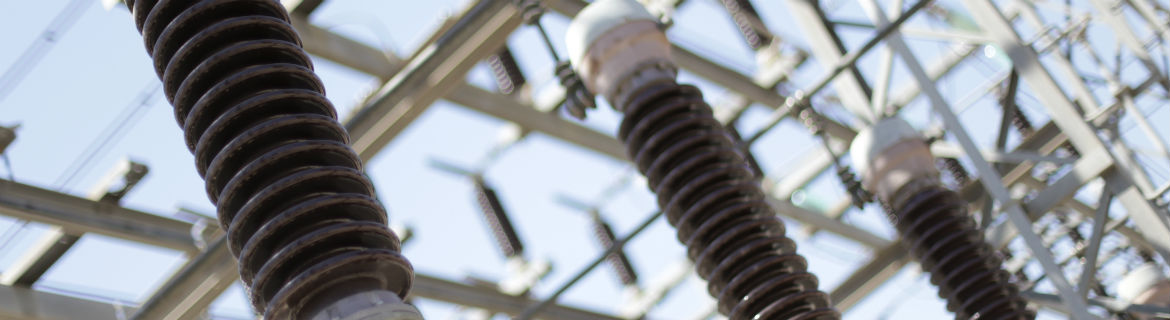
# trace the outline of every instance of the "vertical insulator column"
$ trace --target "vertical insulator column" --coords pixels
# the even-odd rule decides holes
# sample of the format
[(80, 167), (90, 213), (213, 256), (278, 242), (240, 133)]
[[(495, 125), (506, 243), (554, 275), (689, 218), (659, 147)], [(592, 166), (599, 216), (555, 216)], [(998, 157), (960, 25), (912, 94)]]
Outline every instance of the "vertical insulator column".
[(1019, 290), (1001, 266), (1002, 260), (987, 242), (966, 210), (967, 205), (957, 193), (942, 186), (939, 180), (939, 172), (934, 165), (935, 161), (922, 137), (906, 122), (897, 118), (888, 118), (880, 121), (858, 135), (851, 146), (851, 155), (863, 177), (863, 184), (891, 211), (889, 215), (900, 235), (924, 269), (930, 272), (932, 283), (939, 287), (939, 296), (947, 300), (947, 308), (955, 313), (957, 319), (1032, 319), (1035, 315), (1026, 308), (1026, 302), (1019, 294)]
[(205, 180), (210, 200), (216, 205), (220, 225), (227, 233), (230, 251), (239, 259), (241, 278), (248, 287), (254, 307), (268, 319), (347, 319), (357, 314), (402, 318), (403, 308), (412, 309), (399, 301), (410, 289), (413, 278), (412, 266), (400, 253), (400, 239), (388, 229), (386, 212), (375, 199), (372, 185), (362, 172), (362, 162), (347, 145), (349, 135), (337, 121), (334, 109), (328, 100), (284, 8), (275, 0), (216, 0), (196, 1), (140, 0), (126, 1), (145, 40), (145, 44), (184, 133), (187, 146), (195, 154), (197, 171)]
[(627, 145), (629, 156), (646, 178), (670, 224), (676, 228), (678, 239), (687, 246), (689, 257), (696, 262), (697, 273), (707, 281), (710, 294), (718, 300), (719, 311), (732, 319), (838, 319), (841, 315), (831, 307), (827, 294), (817, 290), (818, 278), (807, 271), (807, 261), (797, 253), (794, 241), (785, 236), (785, 227), (768, 203), (738, 141), (731, 132), (715, 119), (698, 89), (675, 81), (676, 70), (669, 57), (669, 44), (653, 16), (632, 0), (598, 0), (582, 10), (569, 26), (567, 38), (570, 57), (589, 90), (604, 95), (616, 109), (625, 114), (617, 136)]

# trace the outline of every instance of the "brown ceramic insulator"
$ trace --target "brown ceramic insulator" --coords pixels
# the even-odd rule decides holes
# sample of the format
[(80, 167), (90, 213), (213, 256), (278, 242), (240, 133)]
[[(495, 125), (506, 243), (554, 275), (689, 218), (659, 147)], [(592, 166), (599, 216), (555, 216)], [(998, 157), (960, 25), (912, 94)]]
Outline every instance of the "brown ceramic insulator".
[[(633, 285), (637, 283), (637, 275), (628, 257), (622, 249), (618, 248), (617, 250), (606, 257), (607, 262), (611, 265), (621, 282), (625, 285)], [(593, 228), (594, 234), (598, 240), (602, 250), (606, 250), (614, 245), (616, 241), (616, 236), (611, 226), (603, 220), (596, 219), (593, 224)]]
[(1020, 296), (1018, 287), (1009, 280), (1010, 276), (1002, 267), (1002, 260), (985, 240), (974, 221), (966, 212), (966, 204), (957, 193), (937, 184), (918, 189), (901, 204), (893, 204), (895, 224), (899, 234), (922, 266), (931, 276), (931, 282), (939, 288), (939, 296), (946, 300), (948, 310), (954, 312), (957, 319), (970, 319), (977, 316), (981, 319), (1032, 319), (1036, 316), (1026, 308), (1026, 301)]
[(745, 158), (739, 141), (713, 117), (710, 107), (696, 87), (680, 85), (672, 81), (662, 81), (640, 87), (628, 100), (615, 102), (615, 107), (626, 114), (617, 136), (627, 145), (629, 156), (647, 178), (649, 187), (656, 193), (659, 204), (671, 225), (676, 227), (678, 239), (685, 244), (700, 276), (708, 282), (709, 293), (718, 300), (719, 311), (732, 319), (839, 319), (840, 314), (832, 308), (828, 296), (817, 289), (819, 279), (807, 271), (807, 261), (797, 253), (795, 243), (785, 235), (785, 227), (767, 201)]
[(497, 52), (486, 59), (495, 77), (499, 91), (504, 94), (510, 94), (525, 84), (526, 80), (512, 53), (508, 47), (504, 46)]
[(475, 192), (477, 200), (485, 219), (489, 226), (500, 250), (507, 257), (513, 257), (522, 255), (524, 249), (523, 245), (499, 199), (497, 193), (480, 179), (475, 179), (474, 184)]
[(758, 13), (749, 0), (721, 0), (721, 2), (731, 15), (734, 22), (741, 33), (749, 45), (753, 50), (757, 50), (770, 44), (773, 39), (769, 31), (765, 29), (759, 28), (761, 19)]
[(388, 229), (386, 212), (376, 200), (371, 182), (362, 173), (362, 162), (348, 145), (348, 135), (338, 121), (284, 8), (275, 0), (209, 0), (203, 1), (141, 0), (127, 1), (176, 116), (190, 150), (195, 154), (197, 172), (204, 178), (209, 197), (216, 206), (220, 224), (227, 232), (230, 251), (239, 259), (241, 278), (249, 290), (254, 307), (268, 319), (290, 319), (310, 316), (308, 306), (323, 305), (343, 294), (385, 289), (405, 298), (411, 286), (414, 270), (400, 252), (399, 238)]

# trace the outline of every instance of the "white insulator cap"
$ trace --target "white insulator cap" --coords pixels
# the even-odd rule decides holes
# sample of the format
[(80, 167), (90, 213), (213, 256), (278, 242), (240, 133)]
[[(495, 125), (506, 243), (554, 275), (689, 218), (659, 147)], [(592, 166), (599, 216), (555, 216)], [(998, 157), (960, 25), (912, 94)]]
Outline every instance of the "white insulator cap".
[(665, 35), (658, 27), (658, 19), (641, 4), (633, 0), (596, 0), (580, 11), (570, 24), (566, 33), (566, 45), (570, 61), (588, 89), (593, 92), (611, 98), (623, 81), (649, 63), (670, 62), (670, 44)]
[(1118, 296), (1123, 302), (1130, 303), (1164, 305), (1170, 304), (1167, 295), (1170, 288), (1170, 283), (1158, 265), (1147, 263), (1127, 273), (1118, 284)]
[(850, 154), (852, 161), (866, 188), (877, 195), (879, 200), (888, 201), (894, 192), (906, 184), (923, 177), (937, 177), (938, 171), (934, 166), (934, 159), (920, 134), (908, 123), (900, 118), (893, 117), (880, 120), (858, 134), (854, 139), (850, 147)]
[(892, 117), (881, 120), (857, 134), (850, 147), (851, 159), (859, 174), (865, 174), (869, 169), (870, 162), (892, 146), (904, 140), (923, 140), (922, 136), (908, 123), (900, 118)]
[(588, 5), (577, 14), (571, 22), (566, 32), (566, 45), (571, 62), (575, 65), (581, 64), (587, 51), (592, 44), (604, 34), (624, 24), (633, 22), (644, 21), (656, 23), (657, 19), (641, 4), (633, 0), (597, 0)]

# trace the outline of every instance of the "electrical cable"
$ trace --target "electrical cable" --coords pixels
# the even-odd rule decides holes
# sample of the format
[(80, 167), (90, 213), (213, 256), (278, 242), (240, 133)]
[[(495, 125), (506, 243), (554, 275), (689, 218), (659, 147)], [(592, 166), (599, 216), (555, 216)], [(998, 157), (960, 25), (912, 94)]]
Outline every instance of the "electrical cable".
[(62, 9), (42, 32), (40, 36), (29, 45), (17, 60), (13, 62), (7, 70), (0, 77), (0, 103), (6, 98), (44, 58), (51, 49), (57, 44), (60, 37), (68, 31), (77, 21), (89, 6), (96, 1), (88, 0), (73, 0)]
[(132, 103), (126, 106), (123, 110), (87, 147), (66, 169), (53, 184), (58, 191), (62, 190), (83, 173), (89, 169), (94, 160), (108, 152), (111, 146), (115, 144), (133, 127), (156, 98), (161, 91), (161, 82), (153, 80), (142, 89)]

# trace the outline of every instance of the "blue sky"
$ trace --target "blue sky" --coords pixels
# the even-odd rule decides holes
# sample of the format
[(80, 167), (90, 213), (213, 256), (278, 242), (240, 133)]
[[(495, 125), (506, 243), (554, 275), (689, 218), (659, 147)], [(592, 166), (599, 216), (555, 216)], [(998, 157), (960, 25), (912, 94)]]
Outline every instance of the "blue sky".
[[(126, 9), (105, 10), (93, 0), (72, 30), (62, 36), (28, 77), (0, 102), (0, 125), (21, 124), (16, 143), (8, 149), (16, 181), (82, 195), (122, 157), (148, 163), (152, 172), (123, 202), (128, 207), (168, 216), (182, 208), (213, 214), (169, 106), (157, 93), (127, 131), (68, 184), (58, 185), (63, 173), (119, 114), (137, 104), (136, 98), (158, 81)], [(470, 276), (493, 281), (505, 276), (504, 264), (475, 205), (470, 180), (430, 167), (432, 158), (474, 168), (484, 159), (506, 122), (440, 101), (429, 110), (366, 166), (393, 221), (411, 226), (416, 234), (403, 250), (418, 272), (457, 280)], [(630, 171), (626, 165), (582, 148), (536, 133), (502, 153), (484, 173), (500, 194), (526, 246), (527, 257), (551, 260), (554, 271), (533, 290), (538, 298), (552, 292), (601, 251), (592, 238), (587, 215), (556, 203), (559, 194), (590, 201)], [(185, 261), (180, 253), (88, 234), (38, 284), (42, 289), (82, 292), (132, 304), (141, 302)], [(327, 2), (312, 16), (313, 23), (400, 56), (409, 56), (445, 15), (457, 15), (466, 1), (401, 1), (349, 0)], [(716, 1), (690, 1), (679, 11), (669, 36), (680, 44), (747, 74), (755, 68), (753, 53), (743, 44), (733, 25)], [(911, 265), (847, 314), (848, 319), (936, 319), (950, 317), (926, 279)], [(10, 65), (69, 1), (0, 2), (0, 58), (0, 69)], [(836, 286), (870, 255), (866, 249), (825, 232), (805, 237), (796, 223), (786, 220), (826, 291)], [(752, 147), (765, 170), (776, 177), (789, 172), (801, 154), (818, 147), (804, 128), (789, 120)], [(627, 246), (644, 284), (685, 254), (668, 225), (661, 220)], [(344, 118), (377, 83), (375, 78), (313, 57), (331, 100)], [(613, 313), (621, 301), (621, 287), (610, 270), (600, 267), (561, 299), (565, 303)], [(602, 209), (604, 215), (622, 235), (655, 210), (654, 196), (635, 180)], [(540, 88), (551, 83), (553, 63), (531, 28), (522, 28), (508, 39), (529, 80)], [(693, 275), (649, 315), (656, 319), (681, 319), (696, 314), (706, 300), (706, 287)], [(975, 62), (938, 84), (950, 101), (956, 101), (984, 77), (1005, 66)], [(962, 118), (980, 145), (990, 145), (999, 119), (992, 99), (975, 104)], [(12, 242), (0, 248), (0, 270), (10, 264), (45, 227), (0, 218), (0, 230), (16, 230)], [(755, 2), (773, 31), (802, 47), (807, 47), (784, 6)], [(215, 303), (212, 313), (225, 318), (245, 318), (250, 312), (241, 289), (237, 285)], [(867, 210), (850, 213), (846, 219), (889, 238), (894, 232), (873, 205)], [(816, 201), (831, 203), (845, 194), (829, 174), (806, 188)], [(610, 135), (621, 118), (604, 104), (590, 114), (585, 125)], [(869, 21), (855, 3), (830, 0), (834, 19)], [(726, 98), (727, 91), (684, 72), (680, 80), (698, 84), (713, 105)], [(446, 304), (421, 301), (420, 307), (429, 319), (458, 318), (457, 310)], [(810, 62), (792, 76), (796, 87), (807, 87), (826, 70)], [(562, 35), (568, 20), (552, 13), (543, 20), (563, 56)], [(911, 40), (922, 61), (929, 61), (947, 47), (938, 42)], [(921, 128), (937, 122), (928, 116), (921, 100), (907, 109), (905, 116)], [(481, 64), (467, 77), (471, 83), (490, 89), (496, 87), (488, 70)], [(842, 28), (842, 37), (852, 49), (871, 36), (871, 30)], [(740, 126), (753, 133), (768, 110), (755, 105)], [(879, 55), (869, 54), (858, 63), (869, 76), (875, 73)], [(1037, 125), (1046, 118), (1039, 103), (1024, 106)], [(843, 108), (828, 108), (826, 112), (852, 124)], [(916, 17), (910, 25), (938, 28), (939, 23)], [(902, 71), (895, 73), (894, 89), (909, 81)], [(1151, 117), (1167, 119), (1163, 108)]]

